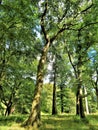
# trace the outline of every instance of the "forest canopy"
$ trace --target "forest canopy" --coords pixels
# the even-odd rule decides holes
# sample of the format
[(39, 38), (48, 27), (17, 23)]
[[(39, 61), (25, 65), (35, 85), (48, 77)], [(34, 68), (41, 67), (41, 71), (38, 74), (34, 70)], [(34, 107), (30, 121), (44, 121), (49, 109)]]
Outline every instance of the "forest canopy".
[(54, 115), (62, 113), (72, 113), (79, 116), (81, 118), (85, 118), (86, 114), (93, 113), (98, 111), (98, 4), (97, 0), (36, 0), (38, 1), (32, 0), (0, 0), (0, 115), (7, 116), (11, 114), (30, 114), (24, 124), (26, 126), (39, 126), (41, 118), (41, 113), (48, 113)]

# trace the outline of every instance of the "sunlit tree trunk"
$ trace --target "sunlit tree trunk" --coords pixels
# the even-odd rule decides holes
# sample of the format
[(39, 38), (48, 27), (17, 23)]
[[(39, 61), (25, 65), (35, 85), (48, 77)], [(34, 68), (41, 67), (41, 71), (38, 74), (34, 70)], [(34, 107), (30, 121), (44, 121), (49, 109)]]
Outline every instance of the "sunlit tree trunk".
[[(86, 114), (89, 114), (89, 110), (88, 103), (87, 96), (85, 96), (85, 102)], [(85, 86), (84, 89), (84, 95), (87, 95), (87, 91)]]
[(85, 118), (84, 110), (83, 101), (82, 94), (83, 96), (82, 91), (82, 87), (80, 90), (80, 100), (79, 98), (80, 102), (80, 116), (81, 118)]
[(84, 118), (85, 117), (83, 103), (82, 92), (82, 88), (79, 88), (76, 96), (76, 115), (80, 115), (81, 118)]
[(85, 117), (83, 103), (83, 101), (82, 94), (83, 96), (82, 91), (82, 68), (81, 70), (82, 64), (82, 53), (81, 55), (82, 50), (81, 52), (82, 48), (80, 41), (80, 35), (81, 35), (79, 30), (78, 35), (78, 41), (77, 45), (76, 52), (78, 59), (77, 57), (77, 61), (76, 70), (78, 70), (74, 72), (76, 72), (76, 78), (77, 82), (75, 83), (77, 83), (77, 87), (76, 100), (76, 115), (80, 115), (81, 118), (84, 118)]
[(48, 5), (48, 0), (46, 0), (45, 3), (43, 12), (41, 18), (41, 30), (44, 36), (44, 40), (46, 41), (44, 44), (43, 50), (42, 51), (40, 60), (38, 66), (37, 73), (36, 84), (35, 88), (33, 101), (32, 103), (32, 107), (30, 115), (28, 119), (25, 123), (24, 125), (29, 126), (33, 126), (38, 127), (40, 123), (40, 100), (41, 94), (43, 83), (44, 71), (44, 67), (46, 60), (48, 50), (50, 46), (50, 44), (52, 44), (54, 40), (58, 37), (58, 35), (65, 31), (67, 29), (66, 26), (63, 25), (50, 39), (48, 34), (47, 34), (48, 32), (46, 30), (45, 18), (47, 13)]
[(82, 91), (82, 85), (81, 81), (82, 83), (81, 78), (81, 73), (79, 71), (78, 75), (77, 84), (78, 84), (77, 88), (76, 99), (76, 115), (80, 115), (81, 118), (84, 118), (85, 117), (83, 103), (83, 99), (82, 94), (83, 96)]
[(36, 128), (37, 127), (40, 125), (40, 102), (41, 94), (43, 83), (44, 69), (44, 67), (46, 60), (47, 53), (50, 43), (49, 41), (45, 46), (43, 50), (42, 55), (39, 62), (37, 74), (37, 78), (35, 90), (34, 97), (32, 104), (32, 107), (30, 115), (28, 119), (25, 124), (25, 125), (30, 126), (32, 126)]

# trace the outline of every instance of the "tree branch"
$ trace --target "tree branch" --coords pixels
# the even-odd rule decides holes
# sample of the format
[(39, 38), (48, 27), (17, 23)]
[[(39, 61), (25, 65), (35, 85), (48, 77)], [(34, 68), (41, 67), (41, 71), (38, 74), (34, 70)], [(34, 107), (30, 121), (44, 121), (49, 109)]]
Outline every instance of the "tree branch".
[(88, 6), (88, 7), (81, 11), (81, 13), (83, 13), (89, 10), (93, 5), (93, 2), (92, 4)]
[(41, 28), (45, 38), (46, 42), (46, 44), (49, 40), (48, 36), (46, 32), (44, 23), (44, 19), (46, 15), (48, 6), (48, 0), (45, 2), (45, 8), (43, 13), (41, 17)]
[(65, 46), (69, 59), (70, 62), (73, 68), (75, 73), (75, 77), (77, 78), (77, 72), (75, 66), (72, 61), (72, 59), (69, 51), (68, 50), (66, 46)]

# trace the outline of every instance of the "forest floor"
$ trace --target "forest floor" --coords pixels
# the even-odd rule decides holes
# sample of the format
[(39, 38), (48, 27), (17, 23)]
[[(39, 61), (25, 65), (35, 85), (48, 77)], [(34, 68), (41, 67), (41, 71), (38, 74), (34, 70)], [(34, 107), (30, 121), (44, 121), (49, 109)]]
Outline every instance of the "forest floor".
[[(98, 114), (92, 114), (87, 116), (86, 119), (81, 119), (78, 117), (74, 115), (64, 114), (62, 115), (58, 115), (54, 116), (50, 115), (42, 115), (42, 124), (40, 128), (38, 129), (41, 130), (98, 130)], [(13, 116), (5, 117), (1, 117), (0, 115), (0, 130), (26, 130), (20, 126), (23, 121), (28, 117), (24, 115), (11, 115)]]

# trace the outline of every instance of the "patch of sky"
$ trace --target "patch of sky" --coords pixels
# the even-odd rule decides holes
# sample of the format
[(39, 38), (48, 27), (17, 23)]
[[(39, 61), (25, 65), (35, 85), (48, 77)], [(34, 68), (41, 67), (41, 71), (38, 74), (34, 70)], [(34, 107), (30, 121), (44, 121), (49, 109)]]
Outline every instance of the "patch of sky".
[(88, 56), (93, 64), (94, 62), (95, 64), (97, 52), (96, 51), (93, 47), (88, 53)]

